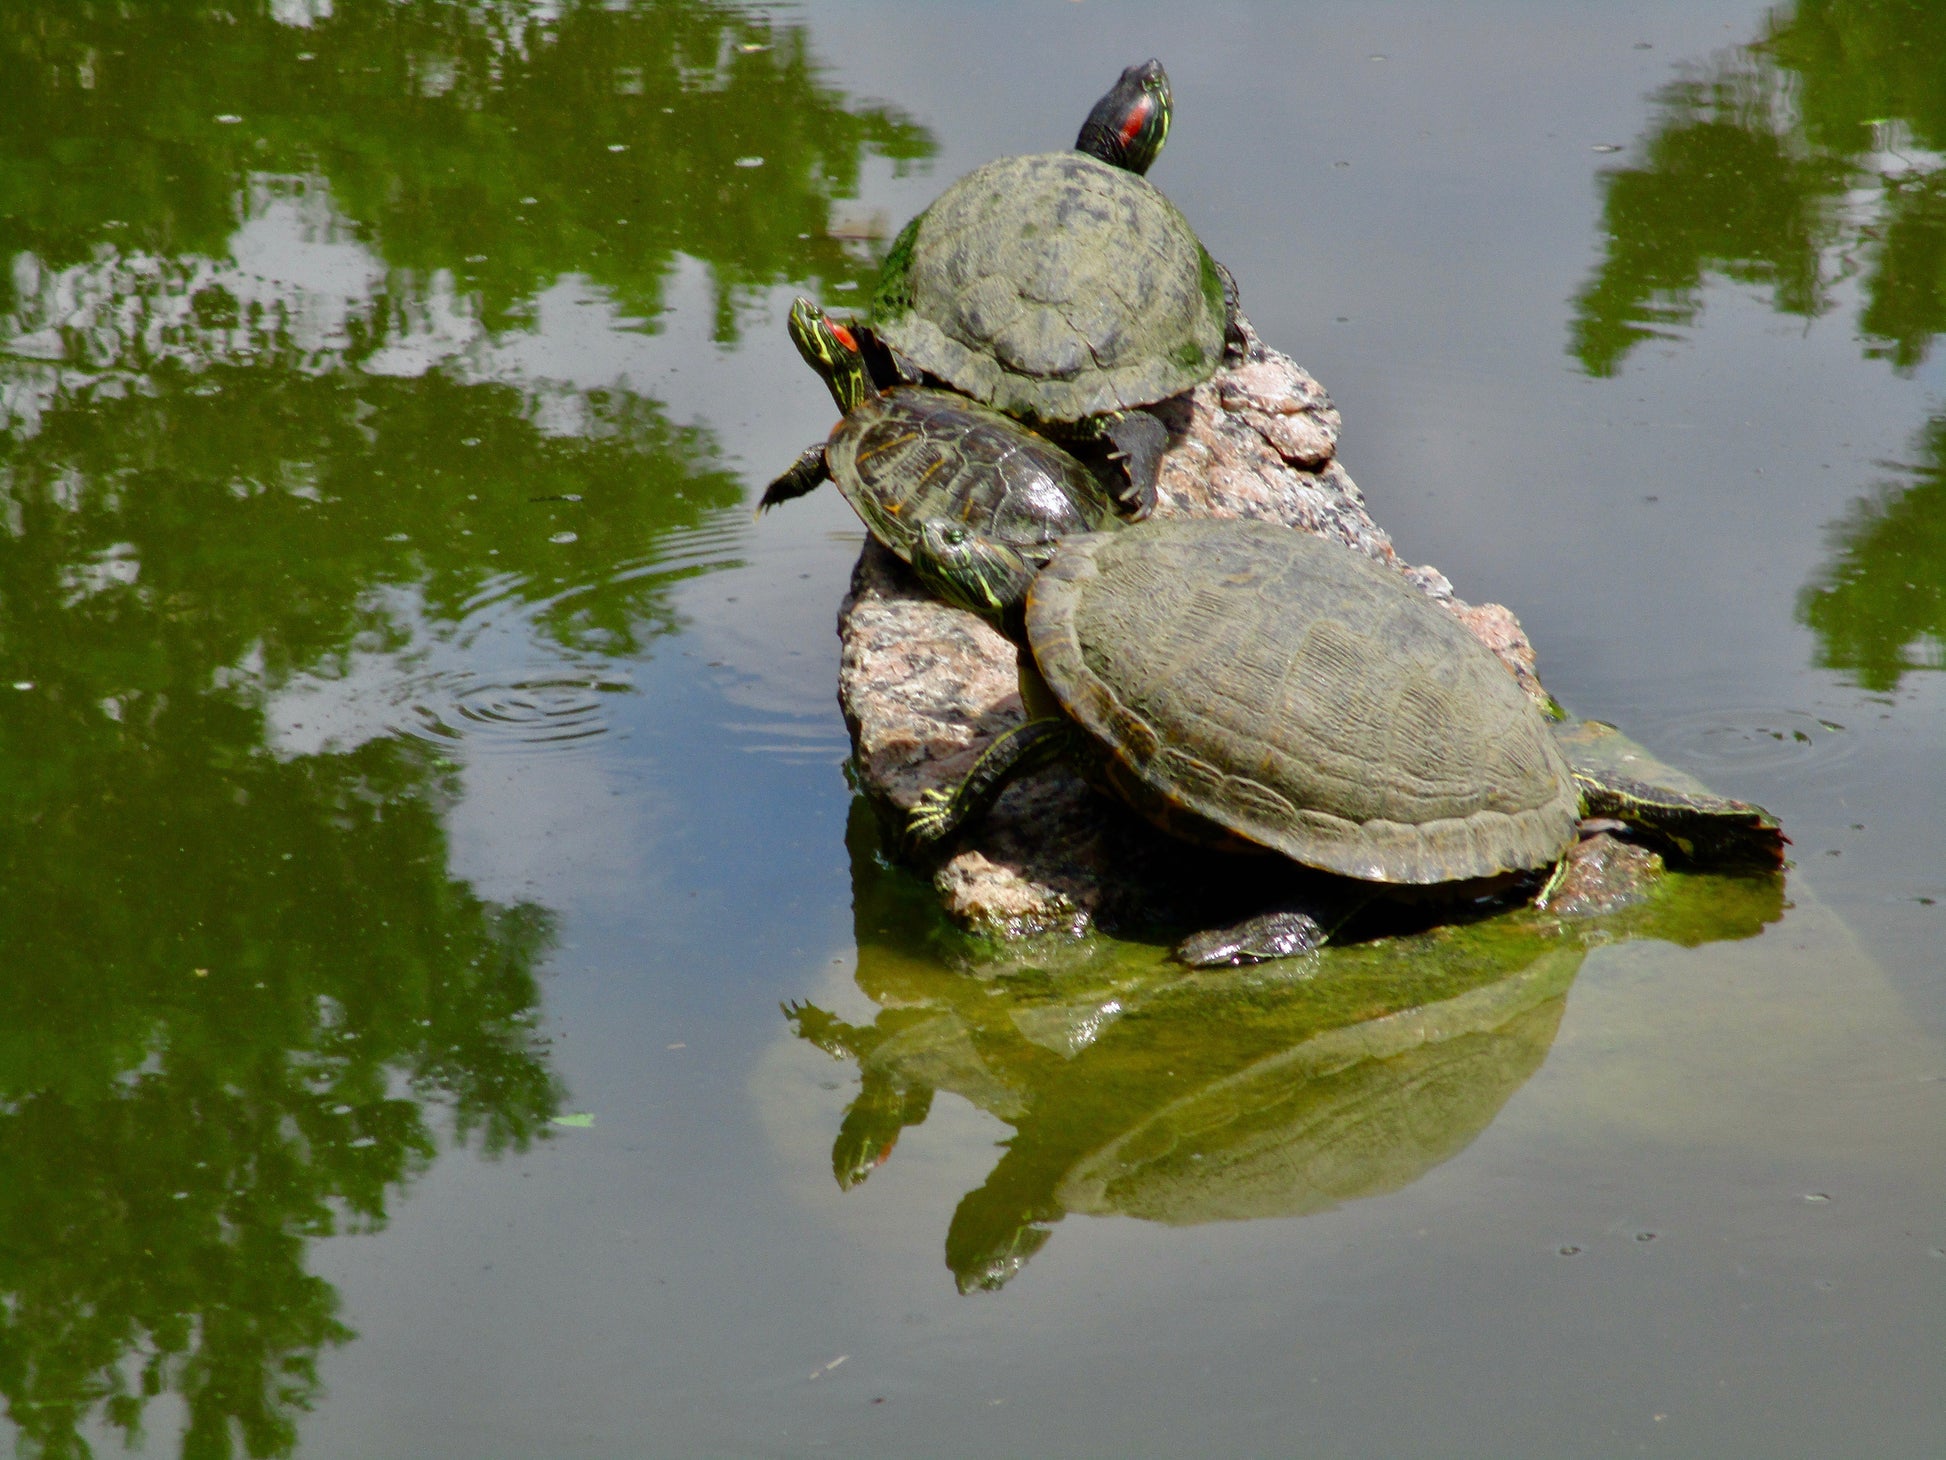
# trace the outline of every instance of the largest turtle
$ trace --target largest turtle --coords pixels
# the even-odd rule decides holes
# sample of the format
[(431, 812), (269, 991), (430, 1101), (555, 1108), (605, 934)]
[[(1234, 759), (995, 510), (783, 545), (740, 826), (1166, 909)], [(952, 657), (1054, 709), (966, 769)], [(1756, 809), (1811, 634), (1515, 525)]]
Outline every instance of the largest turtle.
[[(985, 810), (1015, 774), (1073, 753), (1094, 778), (1168, 832), (1210, 847), (1270, 851), (1372, 890), (1457, 883), (1481, 888), (1559, 864), (1585, 815), (1615, 818), (1691, 858), (1778, 863), (1782, 847), (1776, 821), (1758, 806), (1617, 779), (1592, 766), (1571, 767), (1547, 721), (1491, 650), (1401, 577), (1345, 546), (1272, 523), (1232, 520), (1171, 520), (1063, 540), (1039, 574), (1012, 551), (948, 522), (924, 524), (911, 563), (935, 593), (985, 616), (1020, 643), (1027, 722), (997, 739), (954, 790), (929, 792), (910, 816), (909, 833), (921, 843), (939, 840)], [(1304, 951), (1323, 942), (1347, 897), (1336, 887), (1320, 903), (1310, 891), (1245, 923), (1186, 939), (1176, 953), (1194, 965), (1248, 961)]]
[(1128, 464), (1129, 502), (1138, 515), (1153, 497), (1154, 469), (1167, 440), (1161, 422), (1137, 409), (1176, 395), (1213, 375), (1237, 329), (1234, 285), (1175, 206), (1143, 177), (1166, 141), (1173, 105), (1168, 79), (1158, 60), (1128, 68), (1091, 111), (1071, 151), (1000, 158), (960, 178), (901, 232), (882, 266), (869, 315), (872, 343), (889, 347), (899, 369), (929, 376), (1015, 417), (1081, 442), (1106, 436)]

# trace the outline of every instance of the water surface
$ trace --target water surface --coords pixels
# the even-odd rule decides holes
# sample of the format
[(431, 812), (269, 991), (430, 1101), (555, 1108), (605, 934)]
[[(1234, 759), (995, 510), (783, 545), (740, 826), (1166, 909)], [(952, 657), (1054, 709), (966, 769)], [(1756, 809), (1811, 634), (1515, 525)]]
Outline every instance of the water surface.
[[(1946, 873), (1946, 416), (1936, 339), (1946, 323), (1946, 31), (1927, 5), (1109, 5), (172, 3), (122, 10), (27, 0), (0, 17), (0, 970), (0, 1396), (23, 1454), (734, 1454), (1934, 1454), (1946, 1275)], [(1155, 177), (1237, 275), (1253, 322), (1322, 380), (1345, 415), (1344, 461), (1406, 556), (1521, 614), (1553, 692), (1723, 791), (1769, 804), (1795, 840), (1783, 879), (1670, 878), (1642, 908), (1572, 926), (1530, 912), (1252, 972), (1182, 979), (1139, 943), (981, 951), (947, 929), (847, 788), (831, 626), (860, 532), (832, 492), (752, 521), (761, 486), (829, 425), (830, 403), (781, 333), (790, 295), (856, 298), (888, 236), (950, 178), (993, 155), (1062, 145), (1119, 67), (1154, 53), (1170, 66), (1179, 115)]]

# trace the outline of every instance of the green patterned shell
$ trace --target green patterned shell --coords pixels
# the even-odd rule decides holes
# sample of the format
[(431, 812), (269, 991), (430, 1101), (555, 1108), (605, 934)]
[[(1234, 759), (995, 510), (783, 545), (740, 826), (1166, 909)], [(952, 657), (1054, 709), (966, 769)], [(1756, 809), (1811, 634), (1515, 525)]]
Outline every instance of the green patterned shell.
[(1142, 178), (1078, 152), (1008, 157), (981, 167), (955, 183), (901, 233), (881, 273), (871, 319), (879, 336), (920, 368), (1013, 415), (1064, 423), (1159, 401), (1210, 377), (1222, 360), (1226, 309), (1220, 272), (1174, 204)]
[(1073, 456), (996, 411), (947, 391), (903, 386), (865, 400), (838, 423), (826, 445), (825, 457), (832, 479), (874, 536), (908, 562), (919, 524), (929, 518), (951, 520), (1004, 543), (1038, 563), (1058, 539), (1103, 528), (1113, 519), (1112, 505), (1098, 480)]
[(1169, 521), (1068, 541), (1034, 582), (1027, 614), (1028, 638), (1038, 666), (1061, 705), (1106, 749), (1108, 778), (1143, 812), (1174, 833), (1208, 841), (1208, 826), (1333, 873), (1382, 882), (1428, 884), (1545, 866), (1557, 860), (1575, 836), (1580, 796), (1545, 720), (1492, 652), (1403, 578), (1345, 547), (1275, 524), (1244, 521)]

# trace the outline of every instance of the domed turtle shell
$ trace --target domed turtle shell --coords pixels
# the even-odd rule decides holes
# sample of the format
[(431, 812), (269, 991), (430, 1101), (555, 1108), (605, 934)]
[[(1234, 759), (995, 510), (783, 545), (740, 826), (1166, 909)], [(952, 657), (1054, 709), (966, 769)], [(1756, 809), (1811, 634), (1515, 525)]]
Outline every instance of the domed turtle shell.
[(930, 517), (955, 521), (1011, 547), (1032, 561), (1043, 561), (1054, 543), (1065, 536), (1096, 531), (1114, 521), (1114, 509), (1100, 481), (1073, 456), (996, 411), (948, 391), (903, 386), (865, 399), (838, 423), (825, 446), (825, 459), (832, 479), (874, 535), (908, 562), (919, 524)]
[(1011, 415), (1066, 423), (1162, 400), (1212, 376), (1223, 356), (1227, 304), (1220, 271), (1173, 203), (1141, 177), (1077, 151), (1007, 157), (980, 167), (954, 184), (900, 234), (881, 272), (871, 318), (877, 334), (913, 364)]
[(1431, 884), (1541, 867), (1554, 862), (1575, 837), (1581, 798), (1543, 718), (1498, 659), (1456, 620), (1399, 577), (1346, 547), (1271, 523), (1178, 520), (1065, 542), (1033, 584), (1025, 617), (1028, 640), (1039, 670), (1063, 708), (1107, 750), (1104, 768), (1118, 791), (1168, 831), (1206, 841), (1223, 832), (1340, 875), (1392, 883)]

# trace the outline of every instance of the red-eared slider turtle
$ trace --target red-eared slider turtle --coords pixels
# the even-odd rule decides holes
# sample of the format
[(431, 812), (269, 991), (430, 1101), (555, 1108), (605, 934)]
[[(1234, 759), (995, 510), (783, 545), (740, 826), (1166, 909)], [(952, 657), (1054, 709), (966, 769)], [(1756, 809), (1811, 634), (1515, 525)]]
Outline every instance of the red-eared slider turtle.
[(1158, 60), (1131, 67), (1092, 110), (1073, 151), (1001, 158), (959, 179), (901, 232), (881, 269), (869, 318), (875, 338), (909, 366), (1016, 417), (1083, 441), (1106, 435), (1129, 462), (1138, 504), (1143, 475), (1167, 442), (1161, 422), (1134, 409), (1161, 401), (1212, 376), (1236, 327), (1234, 286), (1172, 203), (1142, 177), (1167, 138), (1172, 104), (1168, 80)]
[(935, 517), (957, 521), (1040, 562), (1058, 538), (1103, 527), (1114, 515), (1107, 490), (1078, 459), (1004, 415), (950, 391), (901, 385), (881, 393), (873, 390), (855, 338), (807, 299), (798, 298), (789, 313), (789, 331), (801, 354), (824, 377), (843, 415), (827, 441), (811, 445), (764, 493), (759, 511), (808, 492), (829, 476), (877, 539), (908, 561), (920, 521)]
[[(1206, 846), (1276, 851), (1303, 865), (1372, 885), (1473, 883), (1551, 867), (1574, 841), (1583, 814), (1614, 817), (1697, 855), (1779, 860), (1777, 822), (1756, 806), (1623, 782), (1571, 768), (1547, 721), (1489, 649), (1403, 579), (1344, 546), (1275, 524), (1233, 520), (1172, 520), (1064, 540), (1038, 575), (1019, 556), (952, 523), (924, 523), (912, 564), (935, 593), (987, 617), (1022, 645), (1023, 696), (1032, 718), (992, 744), (955, 790), (930, 792), (912, 812), (908, 832), (919, 843), (941, 839), (986, 808), (1013, 775), (1077, 751), (1089, 773), (1166, 831)], [(1176, 955), (1196, 965), (1248, 961), (1309, 950), (1328, 935), (1314, 912), (1337, 897), (1290, 904), (1234, 927), (1185, 939)]]

